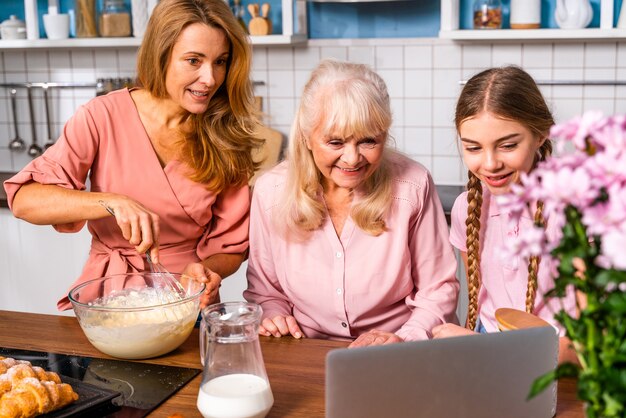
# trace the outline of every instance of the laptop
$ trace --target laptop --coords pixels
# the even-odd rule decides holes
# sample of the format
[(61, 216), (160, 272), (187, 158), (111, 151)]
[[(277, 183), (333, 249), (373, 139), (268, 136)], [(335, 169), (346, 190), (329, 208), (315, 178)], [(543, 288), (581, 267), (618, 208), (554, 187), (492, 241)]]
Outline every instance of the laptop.
[(554, 417), (556, 410), (556, 383), (529, 401), (527, 397), (533, 380), (556, 367), (558, 355), (558, 337), (553, 326), (404, 343), (381, 346), (332, 350), (326, 356), (326, 418), (400, 418), (404, 417), (453, 418), (489, 418), (493, 417), (526, 418)]

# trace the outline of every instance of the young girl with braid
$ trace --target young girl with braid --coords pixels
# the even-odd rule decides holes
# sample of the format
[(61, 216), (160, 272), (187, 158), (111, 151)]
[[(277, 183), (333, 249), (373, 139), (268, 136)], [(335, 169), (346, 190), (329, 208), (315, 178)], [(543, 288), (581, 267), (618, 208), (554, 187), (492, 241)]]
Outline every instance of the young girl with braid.
[[(542, 95), (532, 77), (518, 67), (509, 66), (485, 70), (472, 77), (463, 88), (456, 106), (455, 122), (461, 143), (462, 156), (468, 169), (467, 191), (457, 198), (452, 210), (450, 241), (460, 252), (465, 264), (468, 282), (468, 315), (465, 328), (452, 324), (444, 324), (433, 329), (434, 338), (478, 332), (493, 332), (498, 330), (495, 314), (496, 309), (504, 307), (514, 308), (534, 314), (559, 329), (561, 335), (565, 334), (554, 319), (554, 314), (563, 307), (569, 312), (575, 311), (574, 295), (569, 295), (560, 301), (556, 299), (546, 300), (543, 295), (553, 287), (553, 275), (547, 261), (534, 256), (529, 260), (504, 255), (502, 251), (507, 240), (515, 237), (521, 228), (530, 228), (534, 223), (543, 226), (549, 235), (557, 232), (557, 225), (550, 223), (548, 214), (544, 214), (542, 202), (537, 202), (517, 225), (511, 225), (508, 214), (503, 212), (498, 206), (496, 198), (508, 192), (511, 185), (518, 182), (522, 176), (551, 154), (552, 146), (548, 134), (554, 120)], [(568, 343), (562, 336), (560, 356), (565, 355)]]

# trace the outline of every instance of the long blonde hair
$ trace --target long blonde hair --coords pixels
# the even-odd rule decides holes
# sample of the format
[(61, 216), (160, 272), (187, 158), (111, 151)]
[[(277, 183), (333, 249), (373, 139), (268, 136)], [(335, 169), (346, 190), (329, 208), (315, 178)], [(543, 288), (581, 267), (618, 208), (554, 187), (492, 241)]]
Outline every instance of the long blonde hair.
[(257, 167), (251, 156), (252, 148), (259, 147), (262, 141), (254, 137), (253, 133), (258, 123), (250, 79), (251, 59), (251, 50), (245, 33), (223, 0), (161, 0), (155, 8), (150, 18), (137, 58), (138, 83), (156, 98), (168, 98), (165, 84), (166, 74), (173, 48), (182, 31), (191, 24), (201, 23), (223, 31), (230, 44), (230, 53), (226, 78), (223, 84), (211, 99), (207, 111), (202, 114), (190, 114), (192, 128), (182, 142), (182, 159), (193, 169), (192, 180), (206, 184), (209, 189), (218, 192), (231, 185), (244, 185), (252, 175)]
[[(310, 232), (320, 227), (326, 215), (324, 203), (320, 196), (322, 176), (306, 143), (315, 128), (324, 135), (332, 132), (346, 138), (351, 136), (362, 137), (383, 133), (387, 136), (392, 120), (390, 101), (386, 86), (381, 77), (365, 65), (324, 59), (312, 73), (304, 89), (291, 131), (287, 158), (288, 169), (287, 182), (274, 218), (278, 227), (287, 233), (292, 233), (297, 237), (304, 238)], [(363, 198), (351, 208), (350, 215), (359, 228), (375, 236), (382, 234), (386, 228), (384, 218), (391, 202), (391, 175), (385, 149), (379, 168), (361, 185)]]
[[(523, 125), (539, 138), (546, 138), (535, 156), (535, 165), (549, 156), (552, 151), (551, 141), (547, 138), (550, 128), (554, 123), (553, 117), (537, 85), (530, 75), (518, 67), (509, 66), (500, 68), (492, 68), (481, 72), (472, 77), (463, 88), (456, 106), (455, 123), (458, 132), (463, 122), (483, 111), (487, 111), (502, 118), (516, 121)], [(480, 245), (481, 211), (483, 202), (481, 181), (469, 170), (468, 175), (467, 191), (468, 211), (466, 221), (467, 232), (466, 239), (468, 272), (468, 304), (467, 327), (474, 330), (479, 311), (478, 296), (481, 284), (480, 259)], [(531, 256), (528, 267), (528, 279), (525, 308), (528, 313), (533, 312), (537, 288), (537, 275), (540, 258)], [(534, 221), (537, 226), (545, 227), (545, 221), (543, 217), (543, 202), (537, 202)]]

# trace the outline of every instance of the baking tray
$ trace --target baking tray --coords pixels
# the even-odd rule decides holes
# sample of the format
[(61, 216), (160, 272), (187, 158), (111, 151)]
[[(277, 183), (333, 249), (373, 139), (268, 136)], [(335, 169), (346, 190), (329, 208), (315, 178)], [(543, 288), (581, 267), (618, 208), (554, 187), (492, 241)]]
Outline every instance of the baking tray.
[[(60, 354), (56, 353), (4, 348), (0, 347), (0, 355), (29, 361), (33, 364), (57, 373), (63, 378), (69, 378), (99, 388), (122, 394), (109, 400), (115, 409), (104, 413), (76, 413), (72, 418), (82, 416), (93, 418), (100, 416), (106, 416), (112, 418), (139, 418), (147, 415), (201, 372), (200, 369), (171, 366), (120, 360), (104, 359), (81, 356)], [(106, 406), (104, 401), (101, 406)]]
[(101, 417), (113, 413), (121, 408), (113, 404), (112, 400), (122, 394), (120, 392), (98, 387), (67, 376), (60, 375), (61, 380), (65, 383), (70, 384), (79, 396), (77, 401), (58, 410), (39, 416), (44, 418), (91, 417), (89, 418)]

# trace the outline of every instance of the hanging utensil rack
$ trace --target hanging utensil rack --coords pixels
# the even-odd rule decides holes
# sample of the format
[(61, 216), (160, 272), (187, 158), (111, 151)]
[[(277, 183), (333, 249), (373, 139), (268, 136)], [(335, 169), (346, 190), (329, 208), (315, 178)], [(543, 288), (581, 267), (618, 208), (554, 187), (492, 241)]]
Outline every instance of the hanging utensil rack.
[(97, 83), (73, 83), (51, 82), (21, 82), (19, 83), (0, 83), (0, 87), (9, 88), (73, 88), (95, 88)]
[[(7, 88), (26, 88), (30, 87), (41, 88), (94, 88), (98, 87), (98, 83), (74, 83), (52, 82), (22, 82), (18, 83), (0, 83), (0, 87)], [(265, 81), (252, 81), (253, 86), (260, 86), (265, 85)], [(101, 82), (107, 79), (99, 79), (100, 83)], [(126, 80), (124, 77), (120, 80)]]
[(51, 132), (51, 124), (48, 100), (48, 91), (52, 88), (95, 88), (97, 83), (73, 83), (51, 82), (17, 82), (15, 83), (0, 83), (0, 87), (10, 89), (13, 112), (13, 117), (16, 133), (16, 137), (19, 137), (18, 130), (18, 122), (14, 102), (16, 89), (27, 89), (28, 95), (28, 105), (31, 128), (31, 144), (27, 149), (24, 143), (21, 147), (16, 141), (16, 145), (10, 147), (11, 151), (20, 152), (26, 150), (29, 156), (34, 158), (40, 155), (43, 150), (37, 142), (37, 137), (36, 124), (34, 120), (34, 114), (32, 94), (33, 88), (41, 88), (44, 92), (44, 96), (46, 113), (47, 135), (45, 143), (47, 148), (54, 143)]

